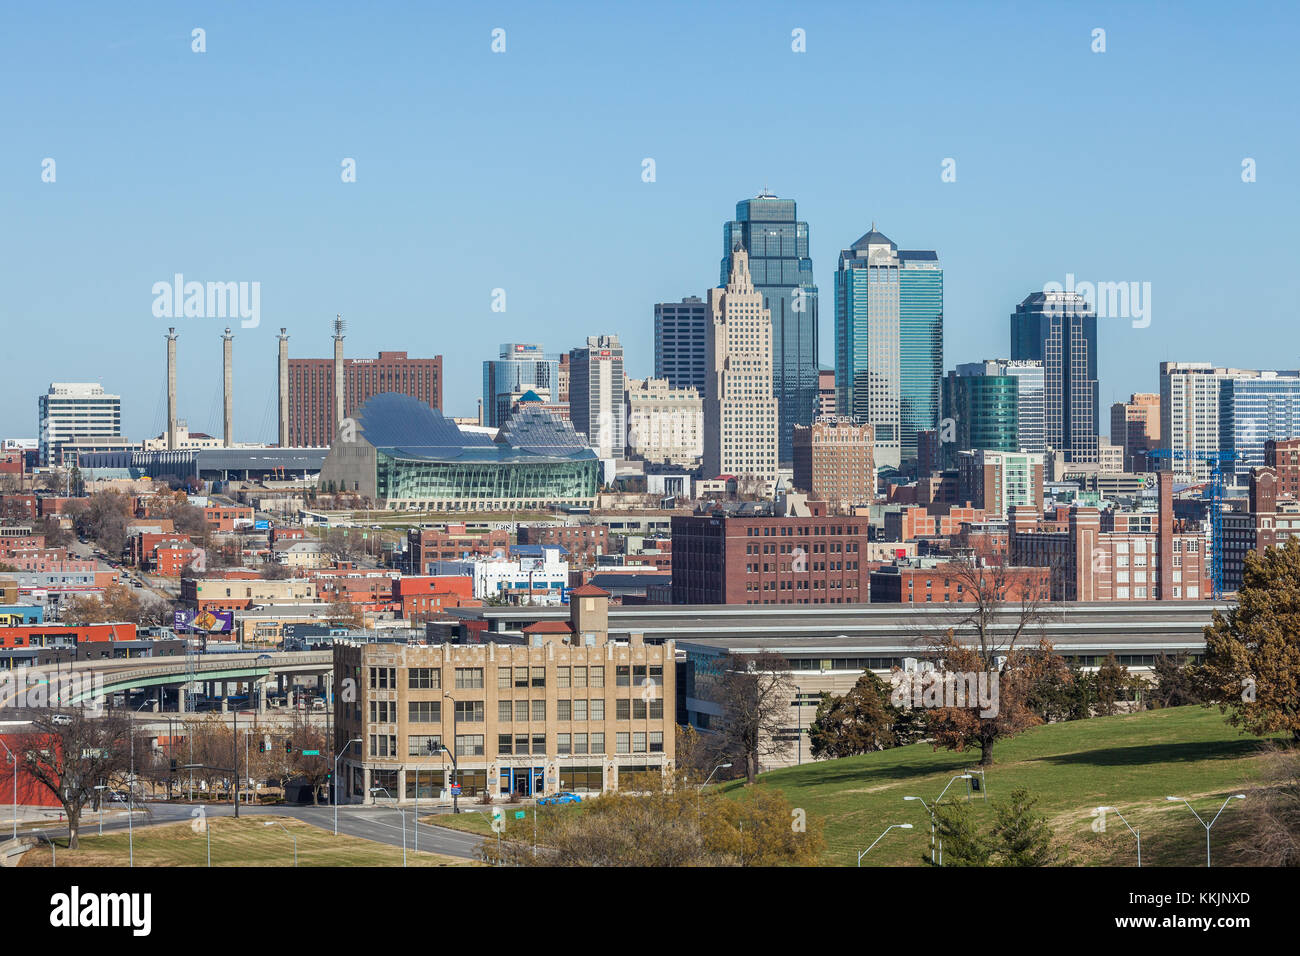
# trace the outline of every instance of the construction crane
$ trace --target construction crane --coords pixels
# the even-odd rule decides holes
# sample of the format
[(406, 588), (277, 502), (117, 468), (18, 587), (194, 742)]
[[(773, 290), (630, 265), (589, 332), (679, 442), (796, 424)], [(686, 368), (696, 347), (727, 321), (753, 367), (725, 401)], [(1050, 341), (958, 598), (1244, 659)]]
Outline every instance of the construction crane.
[(1224, 477), (1222, 467), (1224, 463), (1241, 460), (1243, 456), (1235, 450), (1206, 452), (1178, 449), (1163, 448), (1146, 450), (1147, 459), (1168, 459), (1172, 461), (1200, 461), (1212, 464), (1209, 479), (1205, 484), (1202, 497), (1209, 501), (1209, 517), (1211, 525), (1211, 573), (1212, 599), (1219, 600), (1223, 590), (1223, 532), (1222, 507), (1224, 498)]

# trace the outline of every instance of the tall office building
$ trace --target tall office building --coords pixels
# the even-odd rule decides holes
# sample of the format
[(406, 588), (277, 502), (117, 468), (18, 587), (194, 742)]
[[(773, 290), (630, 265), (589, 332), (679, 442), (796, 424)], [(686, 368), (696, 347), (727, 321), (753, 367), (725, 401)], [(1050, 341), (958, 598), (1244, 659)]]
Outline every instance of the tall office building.
[(734, 250), (744, 249), (753, 286), (762, 296), (762, 305), (771, 314), (773, 386), (780, 416), (778, 455), (781, 463), (791, 462), (793, 425), (811, 423), (817, 415), (818, 323), (818, 290), (814, 283), (807, 222), (798, 221), (795, 200), (777, 198), (765, 190), (758, 197), (737, 203), (735, 220), (725, 223), (719, 286), (726, 286), (733, 271)]
[(588, 442), (602, 459), (623, 457), (626, 443), (626, 417), (623, 351), (617, 334), (587, 337), (587, 345), (569, 351), (569, 392), (570, 418), (575, 428), (587, 436)]
[(1212, 462), (1203, 460), (1199, 456), (1218, 453), (1220, 437), (1220, 386), (1225, 379), (1257, 374), (1247, 370), (1224, 368), (1201, 362), (1161, 362), (1160, 367), (1160, 415), (1163, 445), (1180, 457), (1159, 459), (1158, 470), (1172, 472), (1176, 481), (1206, 481), (1214, 467)]
[(679, 303), (659, 303), (654, 306), (654, 347), (655, 379), (666, 379), (673, 389), (696, 388), (702, 397), (705, 387), (709, 322), (708, 306), (699, 296), (684, 297)]
[(290, 447), (329, 447), (336, 437), (336, 416), (340, 396), (344, 417), (349, 416), (369, 398), (381, 393), (394, 392), (416, 398), (435, 409), (442, 409), (442, 356), (412, 360), (405, 351), (384, 351), (374, 359), (340, 358), (343, 379), (341, 392), (336, 388), (336, 359), (287, 359), (288, 384), (288, 439)]
[(1149, 469), (1146, 452), (1161, 446), (1160, 395), (1153, 393), (1133, 393), (1128, 402), (1118, 402), (1111, 405), (1110, 442), (1122, 449), (1124, 471), (1130, 472)]
[(704, 477), (709, 479), (724, 475), (775, 482), (778, 465), (778, 401), (773, 392), (773, 325), (762, 295), (751, 282), (746, 251), (738, 247), (732, 254), (732, 270), (725, 287), (709, 289), (710, 329), (708, 344), (708, 374), (704, 402)]
[(1071, 292), (1036, 292), (1026, 297), (1011, 316), (1011, 356), (1013, 360), (1029, 360), (1043, 362), (1045, 391), (1045, 444), (1061, 452), (1069, 462), (1097, 462), (1099, 409), (1097, 369), (1097, 337), (1096, 314), (1081, 295)]
[(1233, 460), (1224, 463), (1223, 470), (1233, 483), (1244, 486), (1252, 468), (1266, 465), (1266, 442), (1300, 437), (1300, 371), (1261, 371), (1246, 377), (1227, 378), (1220, 385), (1219, 451), (1231, 453)]
[(83, 450), (90, 450), (103, 441), (105, 449), (115, 450), (121, 446), (121, 399), (119, 395), (106, 393), (100, 383), (52, 383), (46, 394), (38, 396), (38, 447), (42, 466), (63, 465), (63, 445), (76, 444)]
[(955, 371), (948, 372), (943, 382), (943, 404), (940, 434), (945, 469), (956, 467), (956, 452), (980, 449), (991, 451), (1015, 452), (1019, 450), (1018, 378), (1002, 373), (998, 362), (982, 362), (958, 365)]
[(559, 361), (544, 354), (540, 344), (507, 343), (500, 345), (499, 359), (483, 361), (483, 410), (484, 426), (500, 428), (509, 416), (510, 410), (526, 392), (533, 391), (546, 403), (562, 403), (560, 384)]
[(899, 251), (896, 244), (873, 227), (840, 256), (836, 275), (835, 364), (838, 412), (874, 425), (877, 467), (912, 467), (917, 459), (917, 434), (938, 427), (943, 359), (943, 273), (935, 251)]

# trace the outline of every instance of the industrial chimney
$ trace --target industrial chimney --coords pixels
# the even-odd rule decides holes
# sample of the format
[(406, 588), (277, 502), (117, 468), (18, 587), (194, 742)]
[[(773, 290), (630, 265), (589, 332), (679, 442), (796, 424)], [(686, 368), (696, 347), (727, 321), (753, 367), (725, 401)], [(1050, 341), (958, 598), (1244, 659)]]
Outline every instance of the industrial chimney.
[(230, 327), (226, 327), (222, 337), (223, 341), (223, 443), (224, 447), (229, 448), (233, 446), (232, 387), (233, 382), (232, 355), (233, 336)]
[(177, 420), (176, 409), (177, 387), (176, 362), (176, 342), (178, 335), (173, 327), (166, 333), (167, 347), (167, 450), (175, 450), (177, 446)]
[(278, 443), (281, 448), (287, 447), (289, 442), (288, 403), (288, 336), (285, 328), (281, 327), (278, 339), (279, 344), (278, 359), (278, 415), (279, 419), (278, 436)]
[(343, 343), (346, 325), (340, 314), (336, 314), (333, 339), (334, 343), (334, 382), (335, 400), (334, 435), (342, 428), (342, 423), (345, 416), (345, 387), (344, 374)]

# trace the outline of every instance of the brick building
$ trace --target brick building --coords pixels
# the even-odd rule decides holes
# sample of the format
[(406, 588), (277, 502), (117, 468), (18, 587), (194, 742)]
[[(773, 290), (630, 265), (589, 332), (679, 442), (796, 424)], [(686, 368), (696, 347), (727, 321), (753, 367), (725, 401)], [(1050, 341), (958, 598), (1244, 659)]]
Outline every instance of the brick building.
[(829, 515), (823, 502), (807, 502), (800, 496), (788, 495), (784, 507), (774, 508), (770, 514), (737, 516), (720, 511), (673, 517), (672, 604), (825, 604), (867, 602), (871, 563), (862, 558), (869, 546), (868, 518)]
[[(442, 356), (412, 360), (405, 351), (380, 351), (376, 359), (344, 359), (344, 415), (349, 416), (368, 399), (380, 393), (395, 392), (415, 398), (440, 411), (442, 404)], [(290, 359), (288, 363), (289, 387), (289, 424), (288, 443), (290, 447), (327, 447), (333, 443), (336, 429), (334, 367), (333, 359)]]
[[(1242, 586), (1246, 554), (1253, 553), (1262, 554), (1267, 548), (1284, 545), (1287, 539), (1300, 534), (1300, 501), (1293, 497), (1279, 493), (1281, 482), (1278, 468), (1267, 467), (1251, 469), (1245, 510), (1234, 510), (1223, 515), (1223, 588), (1225, 592), (1235, 592)], [(1286, 457), (1279, 453), (1274, 459), (1284, 461), (1284, 467), (1297, 468), (1286, 463), (1291, 454), (1300, 453), (1287, 450)], [(1296, 476), (1294, 470), (1287, 477), (1290, 484)]]
[(251, 507), (236, 505), (226, 505), (216, 504), (203, 507), (204, 520), (212, 530), (226, 532), (233, 531), (243, 527), (252, 527), (254, 520), (254, 511)]
[(441, 529), (412, 529), (408, 531), (408, 553), (412, 572), (416, 574), (428, 574), (433, 572), (433, 564), (440, 561), (457, 561), (479, 558), (509, 559), (510, 533), (503, 529), (470, 531), (465, 524), (452, 523)]
[(805, 492), (814, 500), (825, 501), (833, 512), (847, 513), (856, 505), (869, 504), (875, 499), (876, 479), (874, 460), (874, 429), (872, 425), (845, 419), (820, 419), (809, 426), (797, 425), (793, 426), (793, 478), (796, 489)]
[(517, 533), (518, 545), (531, 545), (561, 546), (567, 550), (570, 566), (594, 565), (598, 557), (610, 553), (608, 526), (604, 525), (521, 525)]
[(335, 675), (356, 681), (356, 701), (336, 693), (335, 751), (343, 751), (341, 796), (355, 802), (450, 800), (450, 785), (458, 781), (463, 799), (480, 793), (540, 795), (561, 791), (602, 792), (624, 786), (638, 774), (668, 774), (674, 761), (676, 678), (674, 641), (648, 646), (635, 634), (625, 642), (609, 638), (607, 592), (589, 586), (573, 590), (569, 620), (537, 622), (523, 629), (524, 644), (335, 644)]
[(870, 603), (971, 603), (977, 598), (980, 589), (996, 588), (1001, 600), (1016, 604), (1025, 601), (1046, 601), (1049, 590), (1049, 569), (1013, 567), (964, 568), (951, 562), (918, 561), (884, 566), (872, 572), (870, 578)]
[(401, 617), (409, 621), (421, 623), (444, 617), (443, 609), (451, 607), (478, 606), (483, 602), (473, 596), (474, 579), (467, 575), (446, 575), (424, 576), (401, 576), (392, 582), (392, 599), (400, 608)]

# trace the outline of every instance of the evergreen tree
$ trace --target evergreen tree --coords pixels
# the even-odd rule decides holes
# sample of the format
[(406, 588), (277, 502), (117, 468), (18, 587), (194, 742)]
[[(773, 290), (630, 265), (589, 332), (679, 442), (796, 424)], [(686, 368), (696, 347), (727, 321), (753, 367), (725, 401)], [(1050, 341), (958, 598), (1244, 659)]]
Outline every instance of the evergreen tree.
[(997, 866), (1032, 867), (1049, 865), (1058, 859), (1060, 853), (1053, 845), (1053, 834), (1044, 816), (1034, 810), (1038, 800), (1024, 788), (1012, 790), (1009, 801), (995, 805), (996, 822), (992, 830), (992, 853)]

